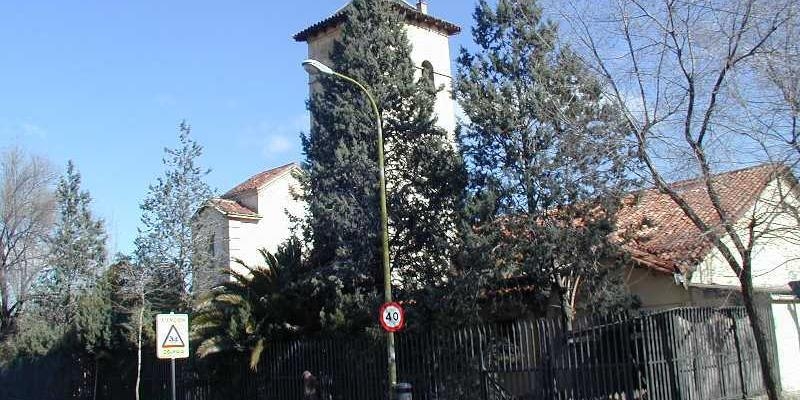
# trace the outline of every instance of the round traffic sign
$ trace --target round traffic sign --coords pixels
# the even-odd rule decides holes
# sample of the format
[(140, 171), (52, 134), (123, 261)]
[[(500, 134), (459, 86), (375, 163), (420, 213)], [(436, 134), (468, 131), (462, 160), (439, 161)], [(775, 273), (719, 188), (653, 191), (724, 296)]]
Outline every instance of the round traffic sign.
[(379, 314), (379, 321), (384, 330), (391, 332), (397, 332), (403, 328), (405, 321), (404, 311), (401, 305), (395, 302), (391, 302), (389, 303), (385, 303), (381, 306)]

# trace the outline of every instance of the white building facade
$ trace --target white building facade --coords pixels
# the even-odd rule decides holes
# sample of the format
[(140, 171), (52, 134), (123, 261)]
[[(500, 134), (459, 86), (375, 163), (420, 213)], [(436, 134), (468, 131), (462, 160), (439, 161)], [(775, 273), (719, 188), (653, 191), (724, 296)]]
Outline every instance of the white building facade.
[(262, 172), (241, 183), (219, 198), (210, 199), (195, 215), (194, 233), (200, 251), (204, 251), (207, 258), (204, 263), (211, 266), (209, 270), (201, 272), (212, 276), (197, 276), (196, 281), (206, 287), (227, 278), (223, 268), (242, 273), (247, 273), (236, 260), (239, 260), (250, 267), (264, 266), (264, 260), (259, 250), (264, 249), (273, 253), (290, 237), (294, 220), (303, 216), (305, 211), (304, 203), (295, 196), (301, 188), (296, 177), (300, 170), (297, 164), (292, 163)]
[[(249, 266), (263, 266), (264, 262), (259, 250), (264, 249), (273, 252), (291, 236), (294, 221), (305, 216), (305, 204), (296, 197), (300, 188), (297, 176), (302, 171), (297, 164), (288, 164), (261, 172), (232, 189), (219, 198), (209, 200), (196, 214), (194, 230), (200, 244), (199, 248), (210, 260), (206, 264), (222, 266), (233, 271), (244, 272), (236, 260), (240, 260)], [(438, 93), (435, 108), (438, 126), (445, 130), (454, 140), (456, 122), (454, 101), (452, 97), (452, 74), (449, 37), (460, 32), (460, 27), (427, 14), (427, 2), (421, 1), (413, 5), (401, 0), (390, 0), (406, 21), (405, 30), (412, 47), (411, 61), (418, 67), (420, 76), (425, 72), (433, 75), (434, 84), (444, 89)], [(330, 54), (345, 22), (348, 2), (331, 16), (310, 26), (294, 36), (295, 41), (307, 43), (308, 57), (330, 64)], [(196, 279), (203, 288), (227, 278), (222, 267), (215, 270), (203, 272)]]
[[(412, 46), (411, 57), (412, 61), (417, 68), (421, 77), (424, 72), (432, 75), (435, 87), (443, 89), (437, 94), (435, 110), (438, 126), (446, 131), (454, 140), (456, 127), (455, 104), (452, 94), (452, 71), (450, 53), (450, 37), (459, 33), (460, 29), (457, 25), (429, 15), (427, 1), (418, 1), (414, 6), (402, 0), (390, 0), (405, 19), (405, 32)], [(328, 18), (312, 25), (294, 36), (295, 41), (308, 43), (308, 57), (330, 65), (330, 57), (335, 41), (341, 37), (341, 28), (346, 16), (348, 3)], [(315, 90), (312, 84), (314, 78), (310, 77), (310, 90)]]

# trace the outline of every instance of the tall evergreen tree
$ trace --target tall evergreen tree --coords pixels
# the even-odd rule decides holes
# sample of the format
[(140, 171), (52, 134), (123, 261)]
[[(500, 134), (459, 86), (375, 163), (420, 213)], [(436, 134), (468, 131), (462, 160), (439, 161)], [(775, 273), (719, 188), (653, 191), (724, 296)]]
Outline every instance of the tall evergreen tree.
[(626, 176), (632, 157), (628, 134), (613, 103), (603, 98), (600, 84), (575, 54), (558, 43), (556, 25), (543, 19), (541, 9), (534, 0), (499, 0), (494, 8), (485, 0), (476, 6), (473, 38), (479, 49), (473, 52), (462, 49), (458, 62), (457, 97), (469, 120), (459, 131), (464, 157), (470, 171), (470, 192), (472, 196), (472, 223), (480, 227), (481, 253), (490, 254), (491, 266), (500, 276), (527, 276), (540, 287), (551, 287), (561, 300), (563, 315), (570, 321), (582, 280), (608, 276), (607, 271), (599, 272), (604, 261), (618, 259), (615, 246), (607, 240), (613, 229), (613, 214), (618, 195), (632, 183)]
[(79, 297), (97, 281), (105, 265), (107, 254), (105, 245), (106, 235), (103, 221), (93, 217), (90, 207), (91, 197), (89, 193), (81, 190), (81, 176), (75, 167), (73, 162), (69, 160), (65, 174), (60, 180), (56, 189), (57, 217), (54, 233), (50, 241), (50, 253), (48, 273), (45, 282), (45, 293), (50, 301), (46, 305), (49, 310), (49, 318), (53, 318), (53, 322), (64, 324), (72, 323), (77, 311)]
[(135, 253), (136, 263), (142, 268), (147, 268), (153, 275), (152, 281), (159, 287), (170, 287), (174, 289), (173, 293), (160, 301), (154, 300), (155, 306), (163, 308), (172, 308), (187, 305), (191, 286), (195, 240), (203, 240), (192, 236), (192, 219), (195, 212), (205, 201), (212, 197), (213, 192), (203, 179), (210, 171), (199, 166), (197, 160), (202, 154), (202, 146), (190, 137), (191, 127), (184, 121), (179, 124), (178, 133), (179, 144), (177, 148), (165, 148), (163, 162), (166, 169), (163, 176), (158, 178), (155, 184), (150, 185), (147, 196), (140, 206), (142, 211), (140, 232), (135, 240)]
[[(461, 162), (446, 132), (437, 127), (433, 110), (436, 90), (419, 77), (410, 56), (411, 46), (406, 36), (396, 2), (389, 0), (355, 0), (346, 8), (347, 16), (340, 39), (335, 44), (330, 58), (335, 69), (365, 84), (375, 96), (384, 129), (391, 257), (395, 278), (403, 282), (402, 288), (409, 293), (441, 283), (447, 271), (453, 246), (452, 237), (454, 215), (463, 187), (463, 176)], [(307, 237), (312, 241), (310, 262), (319, 268), (319, 280), (334, 299), (325, 311), (335, 325), (342, 321), (356, 329), (370, 323), (382, 291), (383, 272), (381, 262), (376, 123), (375, 118), (364, 94), (352, 84), (333, 77), (316, 76), (319, 90), (310, 98), (309, 107), (313, 118), (311, 132), (302, 138), (306, 161), (305, 196), (310, 212)]]

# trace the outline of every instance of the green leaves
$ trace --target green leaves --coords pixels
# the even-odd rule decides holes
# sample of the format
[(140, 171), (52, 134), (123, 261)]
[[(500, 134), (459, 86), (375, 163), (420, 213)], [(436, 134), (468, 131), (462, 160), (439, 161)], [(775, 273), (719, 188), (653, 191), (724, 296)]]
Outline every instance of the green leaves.
[(193, 267), (202, 260), (195, 258), (194, 241), (204, 243), (203, 238), (193, 238), (191, 227), (194, 214), (206, 200), (212, 197), (213, 192), (203, 179), (210, 171), (198, 166), (198, 159), (202, 154), (202, 146), (191, 138), (191, 127), (183, 120), (178, 127), (178, 147), (164, 149), (163, 163), (165, 168), (164, 174), (149, 186), (148, 194), (140, 206), (142, 213), (140, 230), (135, 242), (135, 258), (140, 266), (147, 268), (154, 277), (153, 282), (171, 289), (170, 293), (165, 292), (161, 299), (156, 301), (159, 308), (166, 309), (179, 309), (188, 303), (187, 296), (191, 289)]
[(293, 286), (297, 281), (296, 271), (292, 271), (280, 264), (275, 256), (262, 250), (265, 266), (250, 267), (239, 260), (236, 260), (245, 272), (231, 271), (231, 281), (220, 284), (199, 301), (192, 323), (192, 336), (201, 343), (196, 352), (199, 357), (203, 358), (220, 353), (247, 353), (251, 369), (255, 369), (265, 347), (269, 341), (284, 339), (300, 330), (295, 322), (302, 314), (299, 310), (300, 305), (291, 295)]
[(59, 181), (56, 192), (57, 219), (53, 235), (49, 241), (50, 251), (48, 262), (49, 266), (40, 286), (36, 289), (49, 300), (43, 305), (51, 310), (46, 315), (50, 322), (67, 325), (72, 323), (78, 310), (78, 298), (88, 293), (100, 276), (107, 257), (105, 245), (106, 236), (103, 220), (93, 218), (90, 207), (91, 199), (90, 193), (81, 190), (81, 175), (70, 160), (65, 174)]
[[(418, 78), (417, 68), (411, 60), (411, 44), (403, 31), (405, 22), (390, 0), (354, 0), (347, 8), (348, 18), (330, 56), (334, 69), (363, 83), (375, 96), (381, 116), (386, 152), (387, 202), (389, 216), (391, 260), (402, 291), (394, 293), (402, 298), (414, 298), (415, 292), (429, 285), (441, 285), (447, 275), (456, 242), (453, 234), (465, 181), (463, 166), (445, 131), (437, 127), (434, 112), (435, 92), (425, 80)], [(306, 155), (304, 193), (311, 214), (305, 225), (312, 250), (307, 261), (317, 275), (311, 280), (323, 309), (321, 313), (323, 325), (335, 329), (359, 331), (374, 323), (372, 316), (382, 296), (383, 271), (381, 267), (377, 155), (377, 126), (365, 96), (356, 86), (331, 76), (316, 76), (320, 90), (312, 94), (309, 104), (312, 120), (311, 132), (303, 136), (303, 147)]]
[(471, 253), (489, 254), (490, 273), (503, 278), (524, 276), (534, 281), (540, 292), (552, 289), (562, 297), (562, 304), (566, 309), (569, 296), (576, 296), (581, 279), (597, 277), (603, 259), (613, 258), (615, 248), (607, 239), (613, 228), (613, 216), (618, 196), (634, 184), (628, 173), (632, 163), (630, 134), (624, 127), (620, 111), (602, 96), (597, 79), (569, 49), (558, 43), (556, 24), (542, 19), (542, 9), (532, 0), (499, 0), (494, 8), (485, 0), (476, 7), (473, 37), (479, 49), (474, 53), (462, 49), (458, 62), (456, 95), (469, 119), (459, 131), (464, 158), (470, 171), (470, 201), (471, 221), (480, 228)]

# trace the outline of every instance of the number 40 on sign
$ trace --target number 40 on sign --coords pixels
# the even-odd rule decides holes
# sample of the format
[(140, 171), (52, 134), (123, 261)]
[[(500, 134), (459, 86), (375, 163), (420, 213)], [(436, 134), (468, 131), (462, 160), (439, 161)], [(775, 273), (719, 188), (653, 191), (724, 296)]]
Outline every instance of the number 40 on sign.
[(390, 303), (385, 303), (381, 306), (379, 314), (379, 321), (384, 330), (391, 332), (397, 332), (403, 328), (405, 321), (404, 311), (401, 305), (395, 302), (388, 302)]

